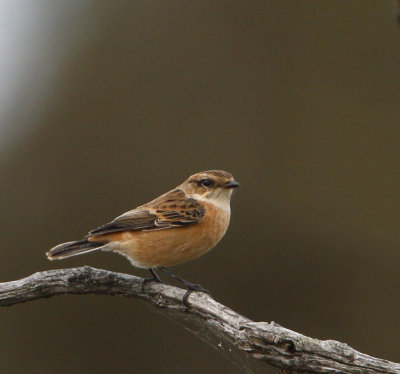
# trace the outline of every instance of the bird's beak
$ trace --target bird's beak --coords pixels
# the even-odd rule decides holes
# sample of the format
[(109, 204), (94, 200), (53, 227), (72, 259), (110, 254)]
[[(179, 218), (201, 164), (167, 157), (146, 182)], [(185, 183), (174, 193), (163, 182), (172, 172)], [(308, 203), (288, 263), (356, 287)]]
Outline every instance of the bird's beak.
[(235, 181), (229, 181), (231, 182), (227, 182), (224, 186), (224, 188), (229, 189), (235, 188), (239, 186), (239, 183)]

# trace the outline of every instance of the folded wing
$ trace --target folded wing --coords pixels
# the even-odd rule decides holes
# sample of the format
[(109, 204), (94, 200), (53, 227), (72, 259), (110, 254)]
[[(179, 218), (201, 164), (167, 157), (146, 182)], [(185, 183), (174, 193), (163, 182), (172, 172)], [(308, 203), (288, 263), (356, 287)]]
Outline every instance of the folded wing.
[(197, 201), (185, 195), (183, 191), (176, 189), (163, 195), (149, 203), (135, 209), (127, 212), (116, 218), (112, 221), (89, 232), (89, 238), (111, 233), (126, 231), (140, 231), (138, 230), (149, 231), (172, 228), (175, 227), (182, 227), (198, 223), (204, 215), (205, 211), (204, 206)]

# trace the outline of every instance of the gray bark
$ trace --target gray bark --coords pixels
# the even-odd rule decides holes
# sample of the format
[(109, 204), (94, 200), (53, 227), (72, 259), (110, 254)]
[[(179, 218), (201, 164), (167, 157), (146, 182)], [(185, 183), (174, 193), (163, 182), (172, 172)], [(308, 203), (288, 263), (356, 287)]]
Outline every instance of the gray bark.
[(53, 270), (36, 273), (20, 280), (0, 283), (0, 306), (8, 306), (33, 300), (65, 294), (96, 294), (119, 295), (138, 298), (154, 306), (169, 317), (181, 323), (201, 326), (196, 332), (204, 340), (215, 347), (230, 346), (243, 354), (240, 358), (230, 358), (246, 372), (252, 372), (248, 360), (249, 356), (280, 369), (285, 372), (374, 374), (373, 373), (400, 373), (400, 364), (377, 358), (358, 352), (346, 344), (331, 340), (324, 341), (308, 337), (280, 326), (276, 323), (254, 322), (219, 303), (206, 294), (196, 292), (191, 294), (188, 299), (189, 308), (181, 302), (185, 291), (173, 286), (149, 282), (142, 287), (143, 279), (135, 276), (86, 267)]

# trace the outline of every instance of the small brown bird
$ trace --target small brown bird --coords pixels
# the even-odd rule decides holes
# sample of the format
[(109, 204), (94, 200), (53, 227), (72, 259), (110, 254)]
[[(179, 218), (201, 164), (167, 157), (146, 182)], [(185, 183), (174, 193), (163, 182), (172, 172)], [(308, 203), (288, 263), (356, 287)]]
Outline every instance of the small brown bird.
[(149, 269), (153, 277), (145, 281), (162, 282), (154, 270), (160, 269), (184, 284), (188, 290), (184, 297), (185, 304), (190, 291), (209, 292), (202, 287), (186, 281), (165, 268), (192, 260), (206, 253), (216, 245), (224, 235), (228, 227), (230, 219), (230, 200), (232, 193), (232, 189), (239, 186), (230, 173), (220, 170), (211, 170), (194, 174), (179, 186), (148, 203), (140, 206), (119, 216), (112, 221), (91, 231), (84, 239), (60, 244), (49, 250), (46, 254), (49, 260), (61, 259), (97, 250), (115, 251), (127, 257), (133, 266)]

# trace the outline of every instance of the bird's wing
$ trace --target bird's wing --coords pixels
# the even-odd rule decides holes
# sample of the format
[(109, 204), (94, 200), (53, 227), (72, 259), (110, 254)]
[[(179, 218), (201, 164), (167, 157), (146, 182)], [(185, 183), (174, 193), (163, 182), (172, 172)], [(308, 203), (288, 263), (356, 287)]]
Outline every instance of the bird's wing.
[(111, 233), (126, 231), (150, 231), (178, 227), (182, 227), (198, 223), (204, 215), (205, 211), (205, 207), (196, 200), (189, 197), (180, 189), (176, 189), (163, 195), (149, 203), (127, 212), (116, 218), (112, 221), (89, 232), (89, 237), (93, 237)]

